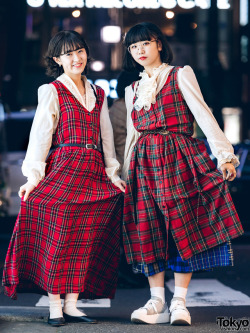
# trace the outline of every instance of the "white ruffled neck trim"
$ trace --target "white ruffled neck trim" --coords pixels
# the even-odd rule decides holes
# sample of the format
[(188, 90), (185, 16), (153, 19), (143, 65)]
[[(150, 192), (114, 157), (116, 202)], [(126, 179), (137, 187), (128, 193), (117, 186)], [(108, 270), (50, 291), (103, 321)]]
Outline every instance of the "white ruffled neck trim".
[(134, 107), (137, 111), (141, 110), (143, 108), (147, 111), (151, 108), (151, 104), (155, 104), (156, 100), (157, 80), (157, 79), (159, 75), (168, 65), (167, 63), (162, 63), (159, 67), (153, 68), (153, 73), (151, 77), (150, 78), (148, 74), (145, 70), (138, 75), (141, 77), (136, 94), (137, 98), (135, 102)]

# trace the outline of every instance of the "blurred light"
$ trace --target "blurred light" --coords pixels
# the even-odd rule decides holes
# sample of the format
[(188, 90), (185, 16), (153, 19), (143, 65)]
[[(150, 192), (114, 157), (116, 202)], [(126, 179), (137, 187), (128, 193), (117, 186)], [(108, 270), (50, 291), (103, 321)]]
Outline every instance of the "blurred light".
[(27, 0), (27, 4), (32, 7), (39, 7), (43, 5), (45, 0)]
[(191, 25), (192, 29), (196, 29), (198, 25), (196, 24), (198, 23), (193, 22)]
[(241, 124), (242, 115), (242, 111), (240, 108), (226, 107), (227, 108), (222, 108), (222, 112), (224, 123), (224, 131), (225, 135), (229, 141), (233, 144), (237, 144), (240, 143), (240, 136), (242, 128), (242, 122)]
[[(205, 9), (210, 8), (211, 5), (210, 0), (101, 0), (52, 0), (48, 0), (49, 6), (51, 7), (72, 8), (76, 7), (80, 8), (84, 7), (84, 5), (88, 8), (94, 8), (92, 7), (101, 8), (120, 8), (124, 7), (132, 9), (138, 8), (142, 8), (155, 9), (162, 7), (166, 9), (171, 9), (178, 6), (184, 9), (190, 9), (196, 6)], [(228, 0), (217, 0), (217, 7), (220, 9), (228, 9), (231, 7)], [(44, 4), (45, 0), (26, 0), (28, 4), (32, 7), (39, 7)], [(247, 1), (248, 0), (242, 0)]]
[(175, 15), (176, 14), (172, 11), (168, 11), (166, 12), (166, 16), (168, 19), (172, 19)]
[(167, 27), (164, 29), (165, 34), (170, 37), (174, 36), (175, 32), (175, 26), (172, 25)]
[(81, 13), (80, 10), (75, 10), (72, 12), (72, 16), (76, 18), (80, 17)]
[(229, 0), (217, 0), (217, 5), (218, 9), (229, 9), (231, 7), (228, 1)]
[(164, 0), (166, 1), (161, 1), (162, 8), (163, 7), (167, 9), (171, 9), (175, 7), (176, 7), (177, 3), (176, 0)]
[(116, 43), (120, 42), (121, 34), (121, 28), (118, 26), (104, 26), (101, 30), (101, 40), (106, 43)]
[[(117, 79), (111, 79), (110, 81), (103, 79), (98, 79), (96, 80), (95, 80), (94, 84), (98, 85), (103, 88), (107, 97), (114, 98), (118, 98), (117, 92), (116, 91), (117, 83)], [(93, 81), (90, 79), (87, 80), (92, 84), (93, 84)]]
[(115, 0), (85, 0), (85, 4), (87, 8), (94, 8), (92, 7), (101, 8), (122, 8), (123, 6), (123, 2), (125, 1)]
[(110, 85), (108, 81), (104, 79), (97, 79), (95, 82), (95, 84), (101, 87), (101, 89), (102, 87), (105, 93), (107, 97), (108, 95), (109, 97), (110, 91)]
[(183, 8), (185, 9), (189, 9), (194, 8), (196, 4), (195, 3), (194, 1), (180, 0), (178, 0), (178, 5)]
[(247, 25), (249, 21), (248, 16), (248, 0), (240, 0), (240, 25), (243, 26)]
[(200, 7), (202, 9), (207, 9), (211, 7), (211, 1), (209, 0), (196, 0), (196, 5)]
[(76, 26), (74, 29), (74, 31), (78, 32), (80, 35), (83, 34), (83, 27), (79, 25), (80, 26)]
[(72, 8), (76, 7), (80, 8), (84, 7), (84, 1), (82, 0), (48, 0), (50, 6), (53, 7), (68, 8)]
[(245, 63), (248, 62), (248, 47), (249, 41), (247, 36), (243, 35), (242, 34), (240, 42), (241, 46), (241, 61)]
[(118, 98), (118, 95), (116, 90), (117, 84), (117, 79), (113, 79), (111, 80), (110, 81), (110, 88), (112, 88), (110, 91), (110, 97), (116, 99), (114, 98)]
[(104, 62), (102, 61), (93, 61), (90, 66), (92, 70), (98, 72), (104, 70), (105, 66)]

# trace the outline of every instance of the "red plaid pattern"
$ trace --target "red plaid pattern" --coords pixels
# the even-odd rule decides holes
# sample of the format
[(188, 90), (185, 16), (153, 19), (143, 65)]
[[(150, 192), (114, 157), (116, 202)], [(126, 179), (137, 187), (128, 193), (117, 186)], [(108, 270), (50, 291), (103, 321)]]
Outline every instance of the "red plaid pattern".
[[(77, 147), (62, 147), (54, 150), (48, 158), (45, 177), (31, 194), (26, 202), (22, 201), (19, 215), (14, 230), (7, 254), (3, 275), (3, 284), (6, 295), (15, 299), (17, 291), (34, 291), (43, 293), (48, 292), (53, 294), (80, 293), (80, 297), (93, 299), (106, 297), (113, 298), (115, 291), (118, 271), (119, 253), (121, 206), (119, 202), (121, 198), (121, 191), (111, 183), (106, 174), (101, 153), (96, 150)], [(57, 88), (61, 113), (57, 130), (53, 138), (53, 144), (66, 143), (97, 144), (99, 131), (100, 113), (104, 96), (103, 90), (97, 86), (97, 99), (95, 107), (92, 112), (88, 112), (77, 100), (61, 82), (55, 80), (52, 84)]]
[(156, 134), (149, 134), (141, 135), (133, 151), (128, 175), (124, 206), (124, 246), (128, 261), (133, 264), (142, 263), (147, 264), (168, 259), (168, 230), (170, 229), (181, 257), (186, 260), (194, 255), (241, 235), (243, 230), (233, 203), (226, 183), (210, 158), (202, 141), (191, 137), (193, 133), (193, 116), (179, 90), (177, 79), (178, 67), (173, 67), (164, 86), (157, 96), (156, 103), (152, 105), (149, 111), (142, 109), (140, 111), (132, 110), (132, 117), (135, 128), (139, 131), (150, 130), (161, 128), (171, 131), (168, 135)]

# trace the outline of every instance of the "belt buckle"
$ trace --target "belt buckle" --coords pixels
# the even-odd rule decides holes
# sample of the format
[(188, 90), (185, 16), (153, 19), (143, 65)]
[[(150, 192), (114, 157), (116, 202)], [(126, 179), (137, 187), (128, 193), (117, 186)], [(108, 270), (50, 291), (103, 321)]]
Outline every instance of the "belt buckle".
[(94, 144), (86, 144), (86, 148), (89, 149), (97, 149), (97, 146)]

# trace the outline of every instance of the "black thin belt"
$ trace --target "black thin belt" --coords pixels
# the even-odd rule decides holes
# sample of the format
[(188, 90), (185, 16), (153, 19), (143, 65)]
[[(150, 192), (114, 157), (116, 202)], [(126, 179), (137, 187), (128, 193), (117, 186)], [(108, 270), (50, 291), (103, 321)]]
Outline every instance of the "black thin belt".
[(80, 147), (88, 149), (97, 149), (97, 146), (94, 144), (85, 144), (69, 143), (65, 144), (67, 143), (63, 144), (59, 144), (51, 147), (53, 148), (51, 149), (55, 149), (61, 147)]
[(142, 135), (153, 134), (159, 134), (168, 135), (170, 132), (168, 130), (164, 129), (157, 129), (153, 130), (145, 130), (141, 132)]

